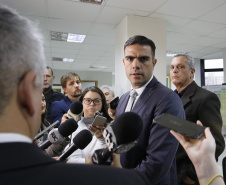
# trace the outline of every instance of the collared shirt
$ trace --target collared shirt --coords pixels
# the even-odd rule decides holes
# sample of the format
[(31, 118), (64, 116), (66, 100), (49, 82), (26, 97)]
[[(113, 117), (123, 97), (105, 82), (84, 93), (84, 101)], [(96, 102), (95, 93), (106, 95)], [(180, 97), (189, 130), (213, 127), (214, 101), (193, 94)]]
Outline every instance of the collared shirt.
[[(152, 76), (148, 82), (146, 84), (139, 88), (135, 89), (138, 94), (138, 96), (137, 96), (133, 105), (133, 107), (134, 107), (137, 101), (142, 93), (146, 87), (151, 81), (153, 78), (153, 74)], [(131, 86), (131, 91), (133, 89)], [(128, 100), (128, 102), (129, 102), (129, 101)], [(128, 106), (128, 103), (127, 104)], [(126, 110), (126, 109), (125, 108), (125, 110)]]
[(15, 133), (0, 133), (0, 143), (16, 142), (19, 142), (32, 143), (32, 140), (28, 137), (24, 135)]

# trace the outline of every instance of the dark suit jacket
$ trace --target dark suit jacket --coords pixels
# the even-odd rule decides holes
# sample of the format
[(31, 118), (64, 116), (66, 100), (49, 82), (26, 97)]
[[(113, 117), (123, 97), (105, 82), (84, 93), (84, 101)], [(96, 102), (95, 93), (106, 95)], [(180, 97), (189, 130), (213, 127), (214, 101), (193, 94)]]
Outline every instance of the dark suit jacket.
[[(147, 176), (153, 184), (176, 185), (176, 163), (175, 156), (177, 149), (178, 145), (178, 141), (171, 134), (168, 129), (153, 123), (153, 119), (157, 116), (164, 113), (169, 113), (185, 119), (185, 115), (182, 104), (178, 95), (168, 88), (162, 85), (154, 76), (152, 80), (146, 87), (133, 108), (132, 111), (140, 115), (142, 119), (143, 123), (143, 129), (141, 135), (139, 136), (137, 145), (126, 153), (121, 154), (121, 163), (124, 168), (134, 168), (139, 171), (147, 175)], [(128, 92), (122, 96), (116, 110), (116, 117), (124, 112), (129, 98), (129, 92)]]
[[(210, 127), (211, 132), (216, 140), (216, 160), (220, 154), (224, 151), (225, 145), (224, 139), (221, 132), (222, 126), (222, 119), (221, 115), (220, 110), (221, 105), (217, 95), (200, 87), (193, 81), (187, 88), (181, 98), (184, 108), (186, 115), (186, 119), (196, 124), (197, 120), (199, 120), (202, 122), (203, 126)], [(198, 179), (197, 179), (195, 170), (192, 164), (182, 146), (180, 145), (178, 149), (177, 156), (178, 177), (182, 179), (184, 175), (187, 175), (198, 183)]]
[(56, 101), (59, 101), (64, 98), (64, 95), (61, 93), (53, 89), (51, 89), (48, 93), (43, 96), (45, 96), (46, 106), (47, 113), (46, 114), (46, 118), (48, 122), (52, 123), (51, 120), (51, 111), (52, 103)]
[[(61, 119), (64, 114), (67, 113), (68, 109), (69, 110), (72, 103), (72, 102), (66, 95), (62, 100), (53, 102), (52, 105), (51, 115), (51, 119), (52, 123), (53, 123), (58, 120), (59, 122), (60, 123), (61, 123)], [(59, 123), (58, 126), (60, 125)]]
[(142, 174), (138, 173), (134, 170), (127, 170), (106, 166), (108, 167), (99, 166), (95, 165), (77, 164), (66, 164), (62, 162), (57, 161), (45, 155), (36, 145), (27, 143), (22, 143), (19, 142), (15, 143), (1, 143), (0, 146), (1, 150), (0, 155), (0, 184), (3, 185), (77, 185), (117, 185), (148, 185), (149, 183), (146, 177)]

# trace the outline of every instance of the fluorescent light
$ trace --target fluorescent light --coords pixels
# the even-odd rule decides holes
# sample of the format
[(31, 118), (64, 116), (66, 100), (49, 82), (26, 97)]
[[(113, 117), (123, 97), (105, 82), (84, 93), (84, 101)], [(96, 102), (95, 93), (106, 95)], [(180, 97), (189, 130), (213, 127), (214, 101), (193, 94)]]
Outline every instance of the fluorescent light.
[(62, 41), (73, 42), (82, 43), (84, 40), (86, 36), (87, 35), (83, 35), (71, 33), (57, 32), (52, 31), (50, 32), (51, 40)]
[(61, 61), (66, 62), (73, 62), (74, 60), (75, 59), (67, 58), (63, 58), (63, 60)]
[(182, 54), (188, 54), (188, 52), (184, 52), (174, 51), (167, 51), (166, 54), (167, 57), (174, 57), (175, 55)]
[(106, 66), (95, 66), (93, 65), (88, 68), (102, 69), (106, 69), (108, 67)]
[(75, 42), (82, 43), (84, 40), (86, 36), (87, 35), (82, 35), (70, 33), (68, 33), (67, 42)]
[(74, 62), (74, 59), (70, 58), (62, 58), (56, 57), (52, 57), (53, 62), (54, 61), (67, 62)]
[(100, 5), (105, 1), (103, 0), (73, 0), (73, 1), (87, 3), (96, 4)]

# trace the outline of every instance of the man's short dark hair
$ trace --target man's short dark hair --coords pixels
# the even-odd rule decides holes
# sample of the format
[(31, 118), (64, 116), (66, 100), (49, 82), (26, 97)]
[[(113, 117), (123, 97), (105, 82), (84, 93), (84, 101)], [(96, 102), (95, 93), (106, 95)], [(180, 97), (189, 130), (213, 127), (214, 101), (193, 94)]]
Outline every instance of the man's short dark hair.
[(46, 65), (46, 69), (50, 69), (52, 74), (53, 77), (53, 71), (51, 67), (47, 66)]
[(130, 45), (138, 44), (143, 46), (146, 45), (150, 46), (152, 51), (152, 57), (153, 57), (152, 59), (156, 58), (155, 57), (155, 52), (156, 48), (155, 44), (152, 40), (147, 38), (147, 37), (140, 35), (136, 35), (132, 37), (131, 37), (125, 42), (124, 46), (124, 50), (125, 52), (125, 48)]

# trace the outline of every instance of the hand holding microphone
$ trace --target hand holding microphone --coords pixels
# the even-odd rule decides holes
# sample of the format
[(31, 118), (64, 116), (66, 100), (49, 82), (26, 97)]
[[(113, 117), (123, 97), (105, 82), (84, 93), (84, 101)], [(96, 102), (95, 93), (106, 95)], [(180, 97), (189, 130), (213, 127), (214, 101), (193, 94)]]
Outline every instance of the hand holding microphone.
[(83, 106), (81, 102), (79, 101), (75, 101), (71, 104), (70, 108), (67, 113), (67, 118), (70, 118), (68, 119), (73, 118), (77, 123), (78, 121), (79, 120), (83, 113)]
[(94, 164), (99, 164), (110, 165), (111, 163), (111, 157), (113, 152), (118, 153), (122, 153), (127, 151), (136, 145), (136, 141), (140, 134), (142, 130), (143, 126), (141, 117), (137, 114), (133, 112), (126, 112), (122, 114), (112, 122), (112, 124), (107, 127), (104, 131), (103, 135), (105, 139), (106, 145), (107, 143), (107, 148), (105, 149), (96, 150), (93, 155), (92, 158)]

